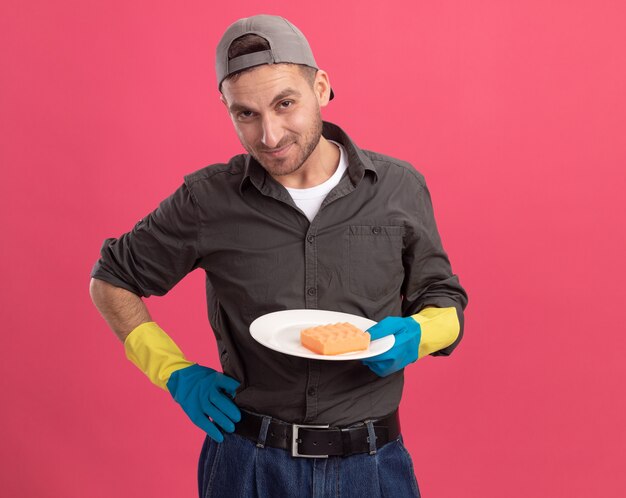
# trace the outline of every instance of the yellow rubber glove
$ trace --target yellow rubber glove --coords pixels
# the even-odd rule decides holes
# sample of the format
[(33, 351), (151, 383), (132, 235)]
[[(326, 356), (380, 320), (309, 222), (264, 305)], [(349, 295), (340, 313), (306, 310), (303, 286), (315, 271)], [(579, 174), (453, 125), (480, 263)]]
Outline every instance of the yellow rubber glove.
[(440, 308), (432, 307), (428, 307), (411, 317), (420, 324), (421, 330), (421, 338), (418, 355), (418, 359), (449, 346), (457, 339), (460, 331), (460, 325), (455, 307)]
[(432, 308), (424, 309), (417, 314), (407, 317), (387, 317), (368, 329), (372, 340), (390, 335), (394, 335), (395, 342), (391, 349), (379, 355), (362, 360), (362, 363), (379, 376), (384, 377), (400, 370), (422, 357), (451, 345), (457, 338), (460, 331), (460, 326), (455, 307), (443, 308)]
[(134, 329), (126, 338), (124, 344), (127, 358), (146, 374), (151, 381), (156, 385), (169, 392), (166, 386), (171, 374), (176, 371), (194, 364), (186, 359), (183, 353), (169, 336), (154, 322), (145, 322)]
[(128, 359), (147, 375), (153, 383), (169, 392), (180, 405), (191, 420), (217, 442), (222, 442), (224, 438), (222, 431), (232, 433), (241, 417), (240, 411), (233, 400), (240, 382), (212, 369), (188, 361), (173, 340), (154, 322), (146, 322), (134, 329), (127, 337), (124, 344)]

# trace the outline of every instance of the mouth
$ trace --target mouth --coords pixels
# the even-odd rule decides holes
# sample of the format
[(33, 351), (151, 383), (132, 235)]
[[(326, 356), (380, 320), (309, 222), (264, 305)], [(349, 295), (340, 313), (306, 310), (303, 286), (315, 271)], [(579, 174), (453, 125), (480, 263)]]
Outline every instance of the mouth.
[(293, 144), (294, 143), (290, 143), (290, 144), (284, 146), (276, 149), (264, 150), (261, 151), (261, 153), (270, 157), (274, 158), (281, 157), (287, 154), (291, 148)]

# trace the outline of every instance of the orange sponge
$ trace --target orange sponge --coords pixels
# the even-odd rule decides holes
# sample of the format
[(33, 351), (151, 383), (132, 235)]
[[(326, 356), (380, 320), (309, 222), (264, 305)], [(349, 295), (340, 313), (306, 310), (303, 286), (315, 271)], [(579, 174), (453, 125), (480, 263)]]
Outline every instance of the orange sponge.
[(344, 353), (364, 350), (368, 348), (370, 343), (370, 334), (349, 323), (337, 323), (308, 328), (301, 331), (301, 342), (303, 346), (316, 353), (326, 355), (335, 355)]

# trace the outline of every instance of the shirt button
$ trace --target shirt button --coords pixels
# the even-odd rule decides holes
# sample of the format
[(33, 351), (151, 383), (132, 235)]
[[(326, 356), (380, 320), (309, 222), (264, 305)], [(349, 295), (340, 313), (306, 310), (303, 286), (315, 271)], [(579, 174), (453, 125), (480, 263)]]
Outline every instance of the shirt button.
[(307, 394), (310, 396), (315, 396), (316, 394), (316, 389), (312, 387), (308, 389)]
[(315, 296), (317, 293), (317, 289), (315, 288), (310, 288), (307, 290), (307, 294), (310, 296)]
[(372, 232), (375, 234), (379, 234), (381, 232), (381, 228), (377, 226), (372, 228)]
[(313, 242), (315, 237), (312, 235), (308, 235), (307, 237), (307, 241), (310, 243), (312, 243)]

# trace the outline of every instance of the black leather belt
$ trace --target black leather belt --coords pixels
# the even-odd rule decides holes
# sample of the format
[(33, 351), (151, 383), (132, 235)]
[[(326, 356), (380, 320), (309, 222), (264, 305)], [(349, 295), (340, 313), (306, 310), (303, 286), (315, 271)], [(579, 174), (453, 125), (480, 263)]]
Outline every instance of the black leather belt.
[[(360, 422), (347, 427), (331, 427), (324, 425), (291, 424), (269, 417), (241, 410), (242, 418), (235, 426), (235, 433), (254, 441), (260, 447), (267, 446), (289, 450), (294, 457), (303, 457), (324, 458), (330, 456), (346, 456), (359, 453), (368, 453), (373, 454), (385, 444), (397, 438), (400, 434), (400, 425), (398, 411), (380, 419)], [(375, 435), (374, 443), (370, 444), (370, 433)], [(267, 431), (263, 430), (265, 424)]]

